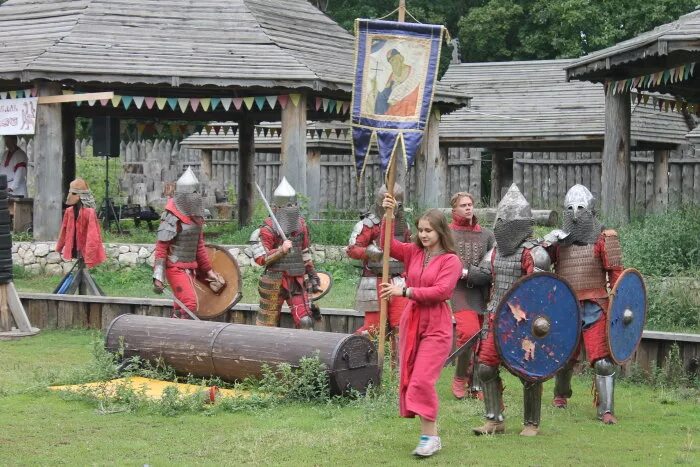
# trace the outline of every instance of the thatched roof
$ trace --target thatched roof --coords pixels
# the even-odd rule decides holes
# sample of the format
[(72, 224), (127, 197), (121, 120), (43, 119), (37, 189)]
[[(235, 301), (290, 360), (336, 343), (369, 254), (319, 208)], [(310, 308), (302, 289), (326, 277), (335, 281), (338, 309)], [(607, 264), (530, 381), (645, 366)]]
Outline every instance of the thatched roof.
[(697, 58), (700, 51), (700, 9), (681, 17), (676, 21), (662, 25), (649, 32), (644, 33), (605, 49), (594, 52), (575, 60), (567, 66), (568, 79), (587, 80), (600, 82), (606, 79), (621, 79), (639, 76), (665, 69), (684, 63), (694, 62)]
[[(603, 85), (577, 81), (567, 82), (565, 68), (572, 60), (546, 60), (542, 61), (526, 61), (452, 64), (443, 78), (443, 82), (460, 88), (472, 97), (470, 108), (464, 108), (443, 117), (440, 127), (440, 142), (453, 143), (516, 145), (528, 143), (547, 143), (553, 145), (571, 145), (587, 141), (593, 144), (602, 144), (605, 125), (605, 106)], [(636, 142), (683, 144), (688, 128), (682, 115), (676, 112), (666, 112), (655, 110), (650, 99), (647, 105), (633, 103), (631, 135)]]
[[(306, 0), (209, 0), (204, 2), (187, 0), (9, 0), (0, 7), (0, 45), (3, 49), (0, 64), (0, 80), (19, 80), (24, 83), (36, 79), (64, 81), (182, 86), (249, 87), (352, 91), (354, 37)], [(466, 103), (465, 97), (441, 87), (436, 100), (440, 102)]]

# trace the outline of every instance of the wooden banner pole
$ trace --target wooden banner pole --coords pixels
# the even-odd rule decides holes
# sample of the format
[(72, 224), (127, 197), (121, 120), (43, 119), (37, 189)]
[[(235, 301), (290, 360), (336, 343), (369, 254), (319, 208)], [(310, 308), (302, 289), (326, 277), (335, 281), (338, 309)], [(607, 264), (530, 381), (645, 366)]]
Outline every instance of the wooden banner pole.
[[(386, 209), (384, 217), (383, 259), (382, 272), (382, 283), (389, 283), (389, 272), (390, 250), (391, 242), (393, 234), (394, 209)], [(378, 351), (378, 355), (380, 368), (383, 368), (387, 321), (388, 307), (388, 299), (382, 299), (380, 303), (380, 315)], [(387, 173), (387, 181), (386, 183), (387, 191), (392, 197), (394, 194), (394, 188), (396, 177), (396, 158), (395, 156), (396, 148), (394, 148)]]

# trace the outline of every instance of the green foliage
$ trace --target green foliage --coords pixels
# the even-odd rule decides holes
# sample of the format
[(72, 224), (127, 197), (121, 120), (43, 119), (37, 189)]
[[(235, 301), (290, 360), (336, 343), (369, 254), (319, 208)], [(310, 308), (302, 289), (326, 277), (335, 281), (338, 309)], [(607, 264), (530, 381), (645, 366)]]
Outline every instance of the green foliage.
[(671, 280), (666, 283), (661, 278), (645, 277), (648, 296), (648, 314), (645, 329), (685, 332), (700, 332), (700, 309), (698, 309), (698, 298), (687, 289), (683, 282), (675, 282)]
[[(102, 157), (92, 157), (88, 155), (83, 157), (76, 157), (76, 177), (81, 177), (87, 182), (98, 204), (102, 201), (105, 195), (106, 158)], [(122, 161), (118, 158), (109, 158), (109, 167), (110, 195), (113, 199), (122, 196), (119, 182), (122, 171)], [(115, 199), (115, 204), (119, 204), (119, 200)]]
[(329, 378), (326, 367), (316, 354), (314, 357), (303, 357), (296, 368), (287, 363), (280, 364), (274, 369), (266, 365), (263, 368), (263, 377), (259, 386), (262, 391), (277, 395), (283, 400), (298, 402), (326, 402), (330, 399)]
[(657, 26), (674, 20), (683, 14), (693, 11), (697, 3), (691, 0), (665, 0), (650, 2), (634, 2), (630, 0), (595, 2), (588, 0), (487, 0), (470, 9), (459, 21), (459, 36), (462, 46), (462, 58), (467, 61), (495, 61), (570, 58), (576, 57), (604, 48), (652, 29)]
[[(652, 371), (648, 372), (644, 370), (635, 363), (630, 368), (625, 380), (635, 384), (646, 384), (658, 389), (677, 390), (681, 391), (685, 388), (691, 388), (700, 389), (700, 380), (697, 375), (693, 376), (689, 375), (685, 370), (679, 347), (675, 342), (669, 349), (664, 365), (658, 367), (655, 361), (651, 362)], [(687, 392), (686, 394), (690, 395), (693, 393)]]
[(689, 206), (675, 211), (659, 215), (650, 215), (636, 220), (626, 226), (620, 228), (619, 233), (624, 255), (625, 266), (637, 268), (645, 276), (697, 275), (700, 269), (700, 206)]

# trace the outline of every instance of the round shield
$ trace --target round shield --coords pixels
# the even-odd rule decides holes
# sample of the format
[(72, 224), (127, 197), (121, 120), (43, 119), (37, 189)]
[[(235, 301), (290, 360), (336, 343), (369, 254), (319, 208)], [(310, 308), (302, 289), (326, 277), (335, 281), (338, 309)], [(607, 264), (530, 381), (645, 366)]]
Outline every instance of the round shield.
[(310, 301), (317, 301), (328, 293), (331, 289), (333, 284), (333, 280), (332, 276), (328, 273), (324, 271), (316, 271), (320, 281), (320, 291), (313, 294), (309, 294)]
[(568, 362), (578, 347), (581, 325), (581, 311), (574, 291), (567, 281), (547, 272), (538, 272), (520, 279), (510, 289), (499, 303), (495, 313), (494, 334), (497, 350), (505, 366), (515, 375), (528, 381), (543, 381), (551, 377)]
[(608, 333), (608, 344), (611, 356), (616, 363), (622, 364), (631, 358), (640, 341), (647, 316), (647, 298), (645, 285), (641, 275), (636, 269), (626, 269), (619, 278), (611, 293), (611, 298), (608, 313), (607, 329)]
[(210, 288), (209, 283), (198, 277), (194, 283), (198, 301), (198, 308), (196, 315), (202, 319), (211, 319), (220, 316), (236, 304), (242, 297), (242, 278), (240, 270), (236, 260), (224, 247), (208, 244), (205, 245), (209, 259), (212, 265), (213, 270), (223, 276), (226, 283), (223, 289), (216, 293)]

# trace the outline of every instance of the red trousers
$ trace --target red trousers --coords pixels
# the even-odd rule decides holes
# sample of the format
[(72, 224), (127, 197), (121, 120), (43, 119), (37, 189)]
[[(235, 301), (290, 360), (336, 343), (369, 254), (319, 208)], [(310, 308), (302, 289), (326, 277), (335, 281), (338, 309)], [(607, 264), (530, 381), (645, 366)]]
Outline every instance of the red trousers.
[(480, 331), (483, 323), (483, 315), (476, 312), (477, 311), (465, 309), (453, 313), (454, 319), (456, 323), (457, 347), (460, 347)]
[[(389, 302), (387, 311), (388, 313), (387, 319), (391, 328), (395, 328), (399, 326), (402, 314), (408, 302), (408, 299), (404, 297), (392, 297)], [(380, 311), (366, 311), (364, 319), (364, 324), (357, 332), (370, 331), (374, 332), (379, 328), (380, 320)]]
[(301, 319), (306, 316), (311, 316), (310, 302), (306, 293), (295, 295), (290, 295), (282, 292), (283, 297), (280, 298), (279, 305), (280, 310), (284, 302), (286, 302), (290, 309), (291, 314), (295, 324), (295, 327), (299, 328)]
[[(165, 275), (175, 297), (179, 300), (193, 313), (198, 310), (198, 301), (194, 286), (194, 281), (195, 271), (189, 269), (185, 269), (174, 266), (165, 267)], [(187, 313), (175, 302), (174, 307), (171, 317), (183, 319), (191, 319)]]
[[(586, 352), (586, 356), (591, 366), (598, 360), (610, 356), (607, 334), (607, 317), (606, 312), (603, 312), (598, 320), (593, 324), (582, 332), (583, 342)], [(581, 342), (573, 357), (576, 360), (580, 354)]]
[(498, 354), (495, 342), (493, 318), (494, 314), (490, 314), (488, 320), (488, 333), (485, 339), (482, 338), (478, 346), (477, 354), (480, 363), (490, 366), (499, 366), (501, 362), (500, 356)]

